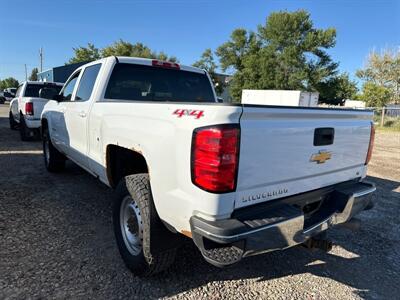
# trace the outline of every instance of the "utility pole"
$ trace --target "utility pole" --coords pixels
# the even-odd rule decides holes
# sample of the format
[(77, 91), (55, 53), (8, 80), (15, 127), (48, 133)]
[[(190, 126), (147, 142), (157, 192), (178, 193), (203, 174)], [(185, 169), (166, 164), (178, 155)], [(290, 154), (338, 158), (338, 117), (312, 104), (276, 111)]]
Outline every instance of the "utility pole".
[(41, 47), (39, 52), (40, 58), (40, 72), (44, 71), (43, 70), (43, 48)]
[(28, 79), (27, 70), (27, 66), (28, 65), (24, 64), (25, 68), (25, 76), (26, 82)]

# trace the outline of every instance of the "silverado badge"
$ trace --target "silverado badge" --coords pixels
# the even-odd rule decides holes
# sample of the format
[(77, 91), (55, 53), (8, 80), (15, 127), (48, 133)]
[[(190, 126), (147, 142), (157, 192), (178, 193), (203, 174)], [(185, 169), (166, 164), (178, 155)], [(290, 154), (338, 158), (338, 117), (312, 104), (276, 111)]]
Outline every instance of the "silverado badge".
[(327, 160), (331, 159), (332, 153), (324, 150), (321, 150), (317, 153), (312, 155), (310, 161), (313, 162), (317, 162), (317, 164), (321, 164), (326, 162)]

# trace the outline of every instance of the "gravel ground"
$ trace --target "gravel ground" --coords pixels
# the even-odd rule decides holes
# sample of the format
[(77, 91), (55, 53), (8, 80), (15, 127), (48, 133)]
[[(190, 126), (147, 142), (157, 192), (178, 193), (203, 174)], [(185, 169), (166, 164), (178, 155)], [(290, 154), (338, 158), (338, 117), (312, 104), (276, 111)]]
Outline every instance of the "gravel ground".
[(111, 219), (111, 190), (70, 162), (65, 172), (57, 175), (47, 173), (43, 164), (40, 142), (20, 142), (18, 132), (8, 130), (7, 106), (0, 104), (0, 299), (39, 299), (61, 298), (131, 299), (168, 298), (201, 299), (360, 299), (399, 299), (400, 287), (400, 216), (400, 133), (378, 132), (375, 149), (369, 172), (369, 179), (377, 184), (378, 190), (375, 194), (376, 207), (359, 215), (364, 225), (357, 233), (338, 227), (329, 232), (335, 245), (329, 253), (297, 247), (282, 251), (249, 258), (234, 266), (220, 270), (206, 263), (192, 244), (183, 247), (179, 252), (176, 263), (170, 270), (154, 278), (143, 280), (136, 278), (124, 267), (114, 242)]

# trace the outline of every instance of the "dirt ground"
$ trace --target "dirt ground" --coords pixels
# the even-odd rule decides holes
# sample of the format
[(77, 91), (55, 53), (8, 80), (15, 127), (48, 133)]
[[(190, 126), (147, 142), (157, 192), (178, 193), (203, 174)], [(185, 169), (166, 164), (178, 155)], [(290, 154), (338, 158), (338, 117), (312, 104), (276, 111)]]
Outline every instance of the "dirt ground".
[(47, 173), (44, 167), (40, 142), (20, 142), (18, 131), (11, 131), (8, 127), (8, 107), (0, 104), (0, 299), (88, 299), (147, 299), (151, 298), (228, 299), (399, 299), (400, 285), (400, 133), (377, 132), (374, 155), (369, 168), (369, 180), (375, 183), (378, 189), (374, 196), (375, 208), (358, 215), (362, 222), (362, 228), (356, 232), (343, 228), (333, 228), (329, 234), (334, 243), (333, 249), (328, 253), (313, 251), (300, 247), (249, 258), (229, 268), (218, 269), (206, 263), (193, 245), (189, 244), (179, 251), (176, 262), (170, 270), (154, 278), (144, 280), (135, 277), (124, 267), (114, 241), (111, 219), (111, 190), (73, 164), (68, 162), (65, 172), (56, 175)]

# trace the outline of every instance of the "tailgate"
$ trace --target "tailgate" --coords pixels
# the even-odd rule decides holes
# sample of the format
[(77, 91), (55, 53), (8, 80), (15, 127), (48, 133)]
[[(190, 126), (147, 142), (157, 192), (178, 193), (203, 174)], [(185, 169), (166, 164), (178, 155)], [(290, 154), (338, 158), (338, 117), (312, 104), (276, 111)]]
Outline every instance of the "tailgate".
[(50, 100), (42, 98), (38, 98), (28, 97), (30, 98), (26, 98), (26, 102), (32, 102), (33, 104), (33, 109), (34, 113), (33, 116), (26, 116), (27, 118), (32, 119), (38, 120), (41, 118), (41, 114), (43, 110), (45, 105), (45, 104)]
[(244, 106), (242, 116), (240, 120), (241, 134), (240, 154), (237, 187), (237, 195), (235, 201), (235, 207), (237, 208), (308, 191), (364, 176), (366, 171), (365, 162), (369, 144), (371, 126), (372, 112), (357, 110), (299, 108), (275, 108), (259, 106)]

